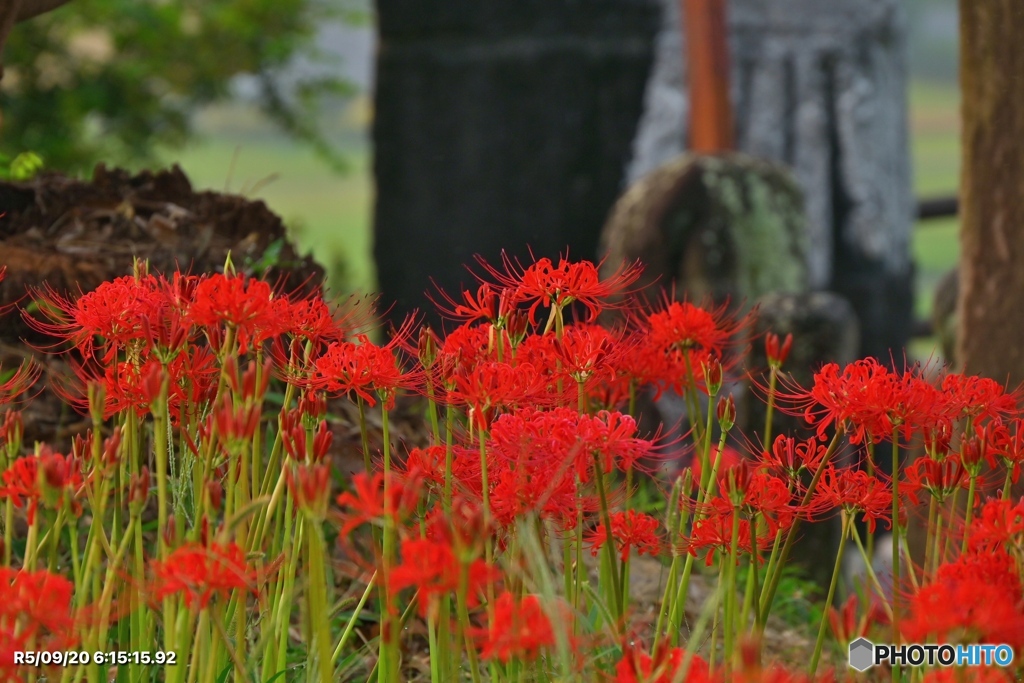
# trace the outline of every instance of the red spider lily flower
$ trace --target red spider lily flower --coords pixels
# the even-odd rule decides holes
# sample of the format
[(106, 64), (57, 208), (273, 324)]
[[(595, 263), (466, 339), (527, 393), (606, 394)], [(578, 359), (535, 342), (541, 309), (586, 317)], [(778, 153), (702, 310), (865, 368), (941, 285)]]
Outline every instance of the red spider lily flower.
[(851, 515), (861, 513), (866, 521), (870, 532), (874, 533), (877, 520), (881, 520), (891, 527), (892, 491), (885, 483), (861, 470), (846, 468), (838, 469), (830, 465), (824, 472), (811, 503), (812, 509), (821, 510), (841, 508)]
[(25, 508), (29, 525), (34, 523), (39, 504), (56, 509), (68, 503), (73, 513), (77, 515), (81, 508), (75, 499), (83, 485), (80, 461), (73, 456), (54, 453), (44, 446), (37, 455), (25, 456), (14, 460), (2, 476), (3, 485), (0, 489), (0, 498), (10, 498), (17, 509)]
[[(728, 317), (725, 306), (709, 310), (686, 301), (680, 302), (665, 298), (657, 309), (648, 314), (645, 321), (651, 338), (651, 343), (663, 349), (683, 351), (699, 349), (717, 357), (722, 356), (730, 341), (743, 326), (746, 321), (733, 321)], [(694, 373), (699, 372), (699, 368), (693, 367)]]
[(574, 381), (579, 383), (586, 382), (592, 378), (610, 380), (614, 375), (614, 369), (619, 341), (612, 333), (605, 328), (594, 324), (567, 325), (556, 348), (564, 372)]
[(829, 606), (828, 614), (829, 625), (836, 640), (841, 643), (847, 643), (860, 637), (865, 637), (872, 626), (888, 626), (889, 620), (881, 604), (876, 600), (871, 600), (869, 608), (858, 617), (859, 596), (852, 593), (839, 609)]
[(76, 621), (72, 606), (74, 584), (63, 577), (45, 570), (29, 571), (0, 567), (0, 681), (24, 681), (24, 665), (14, 663), (14, 653), (27, 650), (61, 650), (76, 646), (81, 626)]
[(465, 372), (481, 363), (496, 359), (492, 345), (492, 340), (495, 333), (493, 326), (487, 324), (478, 326), (461, 326), (446, 335), (438, 351), (436, 367), (441, 374), (441, 381), (436, 384), (445, 385), (444, 380), (459, 371)]
[(514, 365), (498, 362), (483, 362), (463, 373), (454, 375), (454, 385), (448, 392), (448, 401), (467, 406), (474, 425), (481, 429), (487, 429), (495, 411), (523, 405), (532, 405), (544, 397), (545, 383), (535, 367), (527, 362)]
[[(714, 559), (714, 553), (709, 551), (717, 550), (724, 555), (729, 552), (732, 541), (733, 518), (736, 513), (731, 502), (721, 497), (717, 497), (707, 504), (707, 516), (694, 522), (691, 536), (683, 544), (684, 549), (695, 557), (700, 550), (708, 551), (706, 557), (706, 565), (710, 567)], [(738, 556), (744, 554), (753, 555), (753, 544), (750, 520), (742, 515), (738, 527), (737, 546)], [(758, 551), (763, 552), (772, 547), (777, 529), (772, 527), (770, 518), (767, 531), (758, 531), (756, 538)]]
[(316, 372), (312, 380), (313, 388), (346, 395), (355, 394), (373, 407), (376, 403), (375, 395), (381, 399), (386, 409), (392, 409), (397, 390), (414, 386), (417, 380), (414, 373), (403, 371), (396, 349), (402, 345), (411, 328), (412, 321), (408, 319), (402, 328), (385, 347), (374, 344), (364, 335), (357, 336), (358, 342), (335, 342), (329, 345), (325, 353), (315, 361)]
[[(42, 371), (42, 366), (32, 360), (28, 360), (23, 363), (11, 374), (4, 380), (0, 382), (0, 406), (15, 402), (32, 387), (39, 378)], [(0, 378), (4, 378), (3, 368), (0, 368)]]
[(785, 480), (769, 473), (750, 470), (741, 466), (727, 471), (740, 473), (745, 469), (748, 474), (745, 479), (739, 476), (733, 477), (732, 482), (725, 475), (720, 485), (720, 490), (729, 493), (731, 485), (740, 487), (732, 501), (740, 505), (749, 515), (759, 514), (773, 527), (773, 534), (779, 530), (789, 528), (799, 513), (807, 513), (806, 509), (801, 508), (794, 499), (794, 494)]
[(906, 487), (901, 480), (900, 494), (907, 495), (916, 505), (918, 501), (917, 492), (923, 489), (940, 502), (946, 500), (956, 489), (966, 489), (969, 485), (969, 480), (967, 472), (956, 455), (952, 454), (940, 461), (929, 457), (919, 458), (908, 466), (904, 467), (903, 472), (906, 478)]
[[(745, 459), (741, 453), (730, 445), (726, 445), (722, 450), (719, 457), (717, 445), (712, 445), (709, 451), (709, 462), (712, 466), (716, 459), (720, 457), (718, 472), (723, 473), (731, 469), (740, 465)], [(693, 482), (698, 482), (702, 481), (702, 466), (700, 457), (694, 457), (690, 466), (692, 473)]]
[(580, 504), (589, 509), (589, 498), (579, 499), (576, 481), (576, 463), (580, 453), (586, 452), (578, 436), (579, 413), (565, 407), (547, 411), (526, 408), (502, 415), (492, 425), (488, 450), (491, 483), (490, 502), (495, 521), (504, 528), (511, 528), (516, 520), (529, 512), (537, 512), (541, 518), (554, 521), (561, 529), (575, 528)]
[(194, 298), (189, 307), (188, 314), (193, 323), (210, 331), (217, 331), (226, 326), (234, 329), (242, 352), (284, 332), (290, 320), (288, 299), (282, 297), (275, 297), (268, 283), (241, 275), (230, 276), (218, 273), (201, 279), (195, 289)]
[[(481, 656), (484, 660), (495, 658), (504, 663), (517, 659), (528, 661), (536, 659), (542, 652), (555, 646), (556, 642), (555, 631), (551, 619), (536, 595), (526, 595), (521, 598), (505, 591), (495, 600), (493, 622), (490, 629), (473, 629), (481, 645)], [(558, 628), (564, 628), (566, 624), (571, 623), (571, 614), (566, 605), (558, 604), (553, 607), (558, 614)]]
[(256, 593), (259, 577), (257, 571), (249, 566), (244, 550), (235, 543), (222, 544), (213, 542), (208, 546), (192, 543), (176, 548), (164, 561), (152, 561), (153, 582), (150, 587), (150, 593), (155, 602), (176, 595), (182, 595), (189, 609), (205, 609), (214, 597), (226, 598), (232, 590)]
[(483, 320), (500, 329), (514, 310), (515, 288), (497, 288), (483, 281), (475, 294), (468, 290), (463, 290), (461, 303), (439, 288), (441, 301), (434, 301), (438, 311), (444, 317), (467, 324)]
[(477, 261), (501, 287), (513, 289), (515, 302), (529, 305), (528, 319), (531, 325), (536, 325), (536, 311), (539, 307), (563, 309), (574, 303), (579, 303), (587, 309), (589, 322), (595, 320), (603, 307), (609, 307), (608, 299), (625, 294), (628, 288), (638, 280), (642, 269), (639, 263), (622, 266), (604, 280), (600, 278), (599, 265), (588, 261), (571, 262), (565, 258), (560, 258), (557, 266), (548, 258), (540, 258), (525, 268), (503, 253), (504, 273), (478, 257)]
[(827, 453), (827, 447), (816, 438), (812, 437), (805, 440), (800, 440), (784, 435), (780, 435), (775, 438), (771, 450), (762, 452), (760, 463), (772, 472), (783, 475), (794, 483), (800, 482), (800, 475), (802, 471), (816, 472)]
[[(661, 524), (659, 520), (649, 515), (631, 510), (624, 512), (610, 513), (611, 527), (611, 534), (623, 562), (627, 560), (632, 550), (636, 549), (639, 555), (647, 554), (655, 556), (662, 552), (662, 542), (658, 533)], [(607, 541), (608, 535), (606, 526), (602, 523), (587, 533), (585, 539), (591, 546), (591, 554), (596, 556)]]
[(1004, 386), (989, 378), (952, 373), (942, 378), (941, 389), (947, 402), (947, 409), (952, 419), (967, 417), (978, 427), (984, 419), (1002, 419), (1012, 416), (1017, 412), (1017, 393), (1006, 393)]
[(511, 532), (517, 520), (536, 512), (541, 519), (552, 521), (560, 531), (576, 528), (580, 506), (586, 511), (595, 510), (596, 504), (587, 497), (581, 497), (570, 470), (551, 471), (533, 463), (515, 468), (501, 467), (490, 477), (491, 485), (489, 500), (493, 521), (501, 528)]
[(1007, 601), (1018, 604), (1024, 596), (1024, 589), (1017, 562), (1010, 549), (1001, 546), (987, 547), (983, 545), (975, 545), (952, 561), (940, 565), (935, 577), (935, 582), (981, 581), (987, 585), (1000, 588)]
[(1018, 482), (1022, 463), (1024, 463), (1024, 422), (1019, 418), (1013, 418), (1007, 426), (1000, 420), (995, 421), (990, 428), (989, 451), (994, 457), (998, 457), (1006, 468), (1010, 470), (1013, 484)]
[(835, 363), (826, 364), (815, 376), (812, 389), (779, 392), (780, 408), (789, 403), (801, 411), (809, 424), (816, 425), (818, 438), (824, 438), (829, 425), (842, 426), (848, 430), (851, 443), (858, 444), (868, 439), (874, 442), (892, 438), (896, 430), (906, 441), (916, 431), (927, 434), (939, 429), (947, 419), (946, 403), (940, 391), (910, 369), (897, 375), (870, 357), (850, 364), (841, 370)]
[[(408, 453), (403, 463), (396, 463), (398, 471), (412, 480), (421, 480), (434, 489), (440, 490), (444, 483), (445, 477), (446, 445), (436, 444), (424, 448), (414, 447)], [(453, 455), (453, 472), (454, 470), (454, 453)]]
[(680, 677), (680, 671), (687, 652), (681, 648), (671, 648), (660, 645), (653, 657), (638, 647), (627, 645), (623, 649), (623, 657), (616, 666), (614, 683), (710, 683), (723, 680), (720, 676), (711, 674), (707, 661), (696, 655), (692, 657), (685, 677)]
[(977, 576), (958, 581), (946, 580), (922, 587), (908, 601), (908, 617), (900, 625), (901, 634), (910, 642), (943, 642), (1008, 644), (1019, 652), (1024, 646), (1024, 607), (1019, 600), (1009, 600), (1002, 586), (990, 585)]
[[(401, 563), (390, 570), (389, 584), (393, 592), (416, 586), (419, 592), (418, 603), (422, 615), (426, 617), (437, 596), (447, 595), (459, 590), (463, 567), (452, 548), (451, 542), (445, 539), (407, 539), (401, 543)], [(467, 595), (470, 608), (479, 604), (478, 599), (488, 585), (500, 578), (500, 572), (482, 560), (472, 560), (466, 570), (468, 574)]]
[(979, 514), (972, 522), (968, 534), (969, 548), (976, 550), (990, 550), (1005, 547), (1020, 547), (1024, 536), (1024, 498), (1015, 503), (1008, 499), (989, 499), (982, 507)]
[(418, 481), (400, 481), (396, 479), (390, 482), (388, 500), (384, 494), (384, 473), (376, 472), (372, 478), (363, 473), (354, 474), (352, 481), (353, 490), (339, 495), (336, 502), (339, 506), (348, 510), (342, 514), (344, 521), (338, 537), (344, 541), (354, 529), (365, 523), (382, 524), (384, 519), (389, 518), (395, 523), (402, 519), (415, 509), (419, 499), (420, 487)]
[(158, 281), (152, 275), (139, 276), (124, 276), (101, 284), (94, 291), (81, 295), (76, 299), (70, 299), (49, 288), (33, 292), (42, 320), (23, 311), (25, 322), (35, 330), (49, 336), (68, 341), (87, 359), (94, 358), (96, 338), (100, 338), (103, 351), (101, 362), (108, 363), (113, 360), (117, 352), (130, 342), (143, 338), (143, 320), (159, 316), (154, 313), (162, 307), (161, 299), (157, 293)]
[(368, 315), (358, 301), (352, 301), (341, 309), (336, 311), (326, 304), (318, 293), (304, 298), (290, 302), (287, 310), (288, 320), (285, 326), (285, 332), (297, 339), (310, 342), (317, 348), (320, 344), (341, 341), (349, 334), (356, 330), (364, 329), (368, 324)]
[(577, 434), (583, 448), (577, 458), (577, 473), (581, 481), (590, 482), (594, 456), (598, 456), (603, 473), (608, 473), (617, 468), (623, 471), (636, 466), (640, 460), (654, 454), (654, 445), (652, 441), (636, 437), (638, 429), (635, 419), (628, 415), (615, 411), (600, 411), (595, 416), (582, 415), (578, 417)]
[(323, 520), (326, 516), (331, 487), (330, 464), (310, 465), (300, 464), (286, 468), (286, 482), (289, 490), (298, 508), (318, 520)]

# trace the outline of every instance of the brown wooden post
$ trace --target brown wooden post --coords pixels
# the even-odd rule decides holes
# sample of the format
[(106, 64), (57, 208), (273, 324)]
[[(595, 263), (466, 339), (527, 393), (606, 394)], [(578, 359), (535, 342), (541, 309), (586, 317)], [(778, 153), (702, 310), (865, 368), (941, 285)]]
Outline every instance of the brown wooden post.
[(960, 65), (962, 100), (961, 251), (958, 359), (971, 374), (980, 374), (1015, 385), (1024, 379), (1024, 219), (1024, 95), (1019, 75), (1024, 73), (1024, 17), (1019, 0), (960, 0)]
[(727, 37), (726, 0), (680, 0), (681, 5), (689, 74), (691, 111), (689, 144), (692, 151), (699, 153), (712, 153), (734, 148), (734, 127), (729, 82), (730, 69)]

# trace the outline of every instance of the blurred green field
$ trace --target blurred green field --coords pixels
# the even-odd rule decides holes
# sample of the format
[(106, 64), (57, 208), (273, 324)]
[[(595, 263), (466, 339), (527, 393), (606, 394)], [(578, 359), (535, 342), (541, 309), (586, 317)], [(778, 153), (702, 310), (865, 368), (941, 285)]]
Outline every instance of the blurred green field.
[(279, 134), (251, 110), (233, 106), (204, 112), (199, 119), (200, 139), (188, 148), (162, 154), (167, 163), (179, 163), (196, 188), (230, 192), (265, 201), (270, 208), (282, 217), (301, 250), (311, 254), (328, 269), (330, 286), (336, 290), (369, 292), (375, 289), (370, 224), (372, 199), (370, 157), (364, 135), (351, 116), (336, 126), (333, 142), (344, 149), (349, 169), (341, 174), (306, 147)]
[[(346, 148), (351, 167), (349, 173), (340, 176), (312, 152), (276, 133), (253, 113), (234, 107), (204, 113), (199, 122), (203, 137), (197, 144), (165, 158), (179, 162), (197, 187), (231, 191), (266, 201), (286, 222), (301, 248), (308, 250), (330, 270), (332, 288), (343, 290), (373, 291), (375, 283), (371, 253), (372, 243), (370, 230), (372, 191), (369, 149), (358, 124), (363, 117), (348, 112), (347, 119), (337, 126), (339, 143)], [(955, 86), (914, 83), (910, 93), (913, 165), (916, 191), (920, 197), (956, 192), (959, 172), (959, 99)], [(958, 250), (957, 221), (943, 220), (919, 224), (913, 236), (913, 252), (917, 270), (917, 314), (924, 316), (930, 311), (932, 293), (939, 278), (956, 264)]]

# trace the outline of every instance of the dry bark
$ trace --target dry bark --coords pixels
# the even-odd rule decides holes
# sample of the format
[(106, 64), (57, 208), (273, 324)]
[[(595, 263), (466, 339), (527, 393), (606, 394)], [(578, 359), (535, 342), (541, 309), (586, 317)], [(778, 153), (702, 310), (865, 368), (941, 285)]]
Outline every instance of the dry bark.
[(963, 159), (961, 190), (961, 266), (959, 310), (960, 330), (957, 358), (969, 372), (1016, 384), (1024, 381), (1024, 345), (1021, 340), (1020, 312), (1024, 309), (1024, 145), (1024, 91), (1019, 84), (1019, 75), (1024, 72), (1024, 45), (1020, 37), (1024, 31), (1024, 13), (1018, 0), (960, 0), (961, 38), (962, 139)]

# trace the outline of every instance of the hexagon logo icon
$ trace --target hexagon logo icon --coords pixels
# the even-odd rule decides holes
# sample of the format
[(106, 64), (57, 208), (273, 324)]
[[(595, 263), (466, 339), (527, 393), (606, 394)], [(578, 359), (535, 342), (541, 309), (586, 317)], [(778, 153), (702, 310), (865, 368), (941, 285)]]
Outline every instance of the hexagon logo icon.
[(863, 672), (874, 665), (874, 644), (862, 637), (852, 641), (849, 645), (849, 666), (859, 672)]

